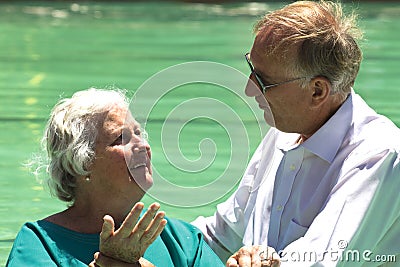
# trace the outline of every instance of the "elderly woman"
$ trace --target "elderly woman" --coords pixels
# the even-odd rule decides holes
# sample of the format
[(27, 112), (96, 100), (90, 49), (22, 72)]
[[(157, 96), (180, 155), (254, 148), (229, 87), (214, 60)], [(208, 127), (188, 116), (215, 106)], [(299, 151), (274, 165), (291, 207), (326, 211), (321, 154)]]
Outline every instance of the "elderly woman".
[(140, 126), (131, 115), (125, 95), (117, 90), (101, 90), (93, 88), (75, 93), (71, 98), (61, 100), (53, 109), (46, 129), (43, 142), (49, 158), (48, 170), (50, 187), (59, 199), (69, 204), (67, 209), (39, 221), (26, 223), (17, 235), (6, 266), (89, 266), (154, 266), (217, 266), (223, 264), (202, 239), (202, 234), (195, 227), (181, 221), (164, 218), (164, 212), (157, 212), (160, 206), (156, 203), (152, 204), (147, 211), (142, 213), (144, 204), (139, 202), (148, 188), (152, 186), (151, 155), (150, 147), (141, 135)]

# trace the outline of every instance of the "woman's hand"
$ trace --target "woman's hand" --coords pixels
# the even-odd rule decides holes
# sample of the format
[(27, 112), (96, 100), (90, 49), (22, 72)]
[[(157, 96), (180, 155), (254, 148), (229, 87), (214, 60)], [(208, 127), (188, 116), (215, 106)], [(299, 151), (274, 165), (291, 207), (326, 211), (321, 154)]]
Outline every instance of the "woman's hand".
[(153, 264), (143, 258), (140, 258), (138, 262), (134, 263), (128, 263), (124, 262), (105, 256), (99, 252), (94, 253), (94, 259), (89, 265), (89, 267), (155, 267)]
[(113, 218), (108, 215), (105, 216), (103, 226), (100, 235), (100, 254), (127, 263), (137, 263), (151, 243), (158, 237), (164, 228), (167, 222), (164, 218), (165, 214), (164, 212), (157, 212), (160, 207), (158, 203), (153, 203), (145, 213), (141, 219), (137, 222), (144, 207), (144, 204), (139, 202), (135, 204), (135, 205), (125, 219), (120, 228), (116, 231), (114, 231), (115, 227)]
[(227, 260), (226, 266), (229, 267), (280, 267), (280, 258), (278, 254), (274, 248), (265, 246), (245, 246), (241, 248)]

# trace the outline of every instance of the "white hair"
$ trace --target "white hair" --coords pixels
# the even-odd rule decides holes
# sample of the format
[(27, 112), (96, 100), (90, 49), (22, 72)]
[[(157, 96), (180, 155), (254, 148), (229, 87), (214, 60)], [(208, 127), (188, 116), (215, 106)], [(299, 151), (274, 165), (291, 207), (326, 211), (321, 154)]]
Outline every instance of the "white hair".
[[(50, 188), (51, 192), (61, 200), (73, 204), (75, 200), (75, 195), (76, 181), (77, 177), (89, 175), (89, 168), (94, 159), (95, 153), (95, 147), (98, 130), (104, 114), (110, 110), (117, 104), (128, 108), (129, 103), (124, 91), (117, 89), (108, 90), (104, 89), (89, 88), (89, 89), (77, 92), (70, 98), (66, 98), (59, 101), (52, 110), (47, 124), (42, 142), (43, 149), (47, 152), (47, 162), (46, 171), (49, 176), (47, 182)], [(43, 169), (43, 165), (36, 169)]]

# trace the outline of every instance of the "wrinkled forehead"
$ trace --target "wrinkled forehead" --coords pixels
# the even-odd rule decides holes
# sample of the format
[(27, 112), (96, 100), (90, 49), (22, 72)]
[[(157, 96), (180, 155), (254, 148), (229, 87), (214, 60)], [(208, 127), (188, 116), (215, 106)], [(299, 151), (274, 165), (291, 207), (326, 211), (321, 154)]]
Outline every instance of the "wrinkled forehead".
[(139, 122), (137, 122), (135, 118), (133, 116), (130, 110), (129, 109), (126, 111), (124, 124), (125, 128), (129, 128), (136, 129), (141, 127)]
[(122, 105), (114, 105), (109, 111), (105, 113), (102, 130), (100, 130), (104, 135), (108, 135), (112, 134), (117, 130), (128, 128), (134, 128), (132, 129), (138, 128), (140, 127), (139, 123), (135, 120), (130, 111), (128, 108)]
[(104, 125), (113, 124), (123, 124), (124, 121), (127, 116), (128, 112), (129, 112), (127, 108), (120, 105), (115, 104), (105, 113), (104, 124)]

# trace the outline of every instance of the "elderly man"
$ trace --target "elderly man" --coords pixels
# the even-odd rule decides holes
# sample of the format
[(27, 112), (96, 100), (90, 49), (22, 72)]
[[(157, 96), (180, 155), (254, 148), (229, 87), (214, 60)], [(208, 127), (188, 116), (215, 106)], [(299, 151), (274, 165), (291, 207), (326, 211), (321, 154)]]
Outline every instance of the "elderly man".
[(208, 242), (221, 259), (228, 260), (227, 266), (299, 266), (331, 266), (339, 264), (357, 266), (369, 262), (372, 266), (379, 265), (376, 255), (400, 255), (400, 204), (398, 193), (400, 186), (399, 156), (400, 144), (400, 130), (388, 119), (374, 112), (352, 88), (363, 56), (356, 40), (361, 36), (355, 24), (355, 16), (343, 15), (340, 3), (324, 2), (298, 1), (268, 14), (256, 24), (254, 45), (246, 57), (252, 73), (245, 94), (255, 98), (263, 112), (266, 122), (272, 126), (253, 156), (237, 190), (227, 201), (218, 205), (216, 213), (208, 218), (200, 217), (192, 223), (201, 229)]

